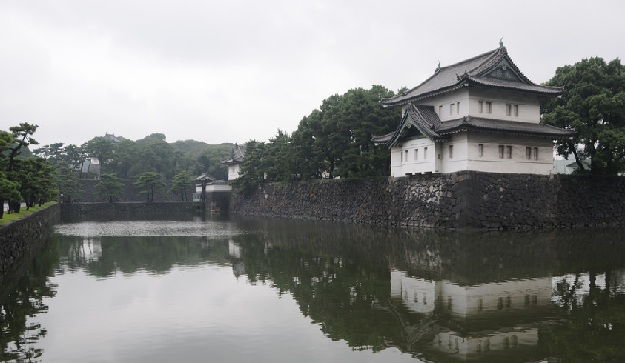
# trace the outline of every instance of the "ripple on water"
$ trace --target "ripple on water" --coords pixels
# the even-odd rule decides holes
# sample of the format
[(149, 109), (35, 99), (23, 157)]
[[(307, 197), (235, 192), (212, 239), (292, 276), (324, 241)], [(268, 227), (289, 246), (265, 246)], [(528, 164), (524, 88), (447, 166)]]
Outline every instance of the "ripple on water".
[(216, 221), (111, 221), (107, 222), (86, 222), (63, 224), (55, 226), (55, 232), (63, 235), (72, 236), (92, 237), (103, 236), (202, 236), (218, 238), (227, 237), (242, 234), (232, 222)]

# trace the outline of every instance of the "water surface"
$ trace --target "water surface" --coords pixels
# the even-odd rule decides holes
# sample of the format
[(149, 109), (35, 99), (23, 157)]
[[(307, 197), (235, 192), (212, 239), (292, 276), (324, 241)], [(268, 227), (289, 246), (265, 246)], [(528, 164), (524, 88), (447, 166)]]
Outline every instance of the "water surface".
[(393, 230), (339, 224), (270, 220), (196, 221), (131, 221), (84, 222), (59, 225), (46, 248), (33, 254), (17, 271), (3, 279), (0, 286), (0, 361), (91, 362), (436, 362), (625, 361), (625, 239), (619, 231), (565, 231), (534, 233), (465, 233)]

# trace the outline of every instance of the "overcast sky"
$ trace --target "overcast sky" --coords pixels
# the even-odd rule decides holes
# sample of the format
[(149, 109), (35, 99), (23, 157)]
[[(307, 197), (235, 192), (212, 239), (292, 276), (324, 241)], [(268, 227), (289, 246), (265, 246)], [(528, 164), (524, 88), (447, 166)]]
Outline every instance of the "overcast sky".
[(279, 128), (292, 133), (301, 118), (319, 106), (323, 98), (355, 88), (380, 84), (395, 90), (403, 86), (413, 87), (432, 74), (439, 60), (443, 66), (498, 47), (500, 36), (520, 69), (537, 84), (549, 80), (558, 65), (571, 64), (585, 57), (600, 56), (606, 59), (625, 58), (625, 1), (364, 1), (324, 1), (152, 0), (122, 1), (60, 0), (48, 1), (0, 0), (0, 130), (24, 121), (38, 124), (37, 138), (42, 144), (59, 141), (79, 144), (105, 132), (136, 139), (153, 132), (164, 132), (170, 141), (192, 138), (210, 143), (243, 142), (250, 139), (267, 140)]

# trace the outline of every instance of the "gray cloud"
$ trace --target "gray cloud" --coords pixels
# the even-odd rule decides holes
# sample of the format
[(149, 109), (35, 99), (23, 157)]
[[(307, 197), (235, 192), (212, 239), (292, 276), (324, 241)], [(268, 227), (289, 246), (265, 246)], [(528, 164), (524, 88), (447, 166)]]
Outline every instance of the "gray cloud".
[(300, 120), (328, 96), (355, 87), (381, 84), (394, 89), (414, 86), (430, 75), (439, 60), (445, 65), (496, 47), (501, 36), (521, 69), (536, 82), (548, 81), (557, 67), (589, 56), (623, 57), (625, 26), (620, 18), (625, 6), (622, 2), (542, 1), (452, 1), (430, 2), (402, 1), (225, 1), (102, 1), (68, 0), (55, 2), (7, 0), (0, 7), (0, 129), (24, 120), (40, 124), (39, 139), (46, 143), (57, 141), (81, 143), (93, 136), (109, 132), (136, 139), (152, 132), (164, 132), (170, 140), (192, 138), (213, 143), (266, 139), (278, 128), (293, 131)]

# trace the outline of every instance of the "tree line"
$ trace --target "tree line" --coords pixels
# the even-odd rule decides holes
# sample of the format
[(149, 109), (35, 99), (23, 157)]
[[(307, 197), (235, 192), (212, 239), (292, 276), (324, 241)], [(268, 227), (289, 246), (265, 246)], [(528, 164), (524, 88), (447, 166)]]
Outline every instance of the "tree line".
[(350, 90), (341, 95), (336, 94), (324, 99), (319, 109), (314, 110), (300, 121), (296, 130), (290, 135), (281, 130), (267, 142), (251, 141), (247, 143), (246, 155), (241, 167), (241, 176), (236, 182), (237, 187), (249, 192), (263, 182), (305, 180), (327, 178), (357, 178), (383, 176), (389, 174), (390, 153), (386, 146), (373, 144), (370, 136), (385, 134), (395, 129), (400, 121), (401, 111), (397, 108), (383, 108), (379, 100), (393, 96), (394, 92), (380, 85), (375, 85), (368, 89), (358, 88)]
[(80, 194), (80, 177), (90, 177), (81, 172), (82, 165), (90, 158), (97, 158), (99, 162), (99, 181), (95, 189), (101, 197), (112, 202), (118, 199), (123, 189), (125, 180), (134, 180), (134, 185), (145, 195), (147, 201), (153, 201), (157, 191), (169, 186), (168, 192), (182, 200), (186, 200), (193, 185), (193, 177), (206, 171), (218, 179), (225, 179), (227, 174), (226, 166), (221, 162), (231, 156), (232, 144), (223, 144), (211, 145), (193, 140), (187, 140), (168, 143), (164, 134), (154, 133), (135, 141), (123, 137), (108, 135), (95, 137), (80, 146), (72, 144), (54, 143), (34, 150), (35, 154), (45, 159), (54, 165), (58, 174), (59, 192), (67, 202)]

